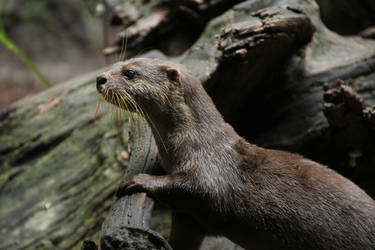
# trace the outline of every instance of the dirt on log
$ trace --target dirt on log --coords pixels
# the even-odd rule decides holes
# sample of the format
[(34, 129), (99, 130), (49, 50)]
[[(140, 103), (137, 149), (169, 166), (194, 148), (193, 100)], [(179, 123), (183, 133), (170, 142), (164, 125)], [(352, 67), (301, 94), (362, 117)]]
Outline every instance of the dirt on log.
[[(128, 48), (134, 54), (151, 44), (170, 55), (182, 54), (173, 58), (154, 51), (144, 55), (177, 61), (187, 66), (197, 75), (227, 121), (231, 123), (239, 133), (250, 141), (262, 146), (297, 152), (325, 164), (351, 178), (371, 195), (375, 196), (374, 148), (371, 143), (374, 136), (374, 110), (370, 107), (375, 104), (375, 41), (357, 36), (343, 37), (327, 29), (320, 19), (318, 6), (315, 1), (295, 0), (268, 0), (230, 1), (229, 5), (207, 5), (207, 1), (171, 1), (151, 1), (146, 5), (141, 5), (139, 1), (119, 1), (117, 11), (114, 23), (121, 23), (138, 38), (129, 39)], [(133, 163), (129, 163), (128, 140), (128, 120), (125, 114), (116, 124), (107, 109), (94, 116), (97, 100), (94, 80), (97, 72), (87, 75), (15, 104), (0, 112), (0, 249), (24, 249), (47, 248), (67, 249), (78, 248), (83, 238), (98, 235), (99, 228), (113, 200), (113, 195), (127, 166), (135, 172), (142, 170)], [(167, 19), (151, 18), (171, 10), (182, 11), (201, 26), (196, 26), (199, 32), (195, 33), (186, 32), (189, 36), (188, 43), (180, 44), (185, 38), (179, 39), (174, 36), (156, 36), (162, 29), (168, 34), (181, 30), (179, 15), (166, 15)], [(224, 239), (206, 239), (203, 249), (214, 246), (218, 249), (239, 249)], [(349, 91), (344, 87), (333, 88), (337, 79), (341, 79), (353, 89)], [(140, 213), (146, 218), (150, 217), (150, 205), (146, 205)], [(118, 48), (121, 38), (114, 43), (111, 53), (121, 52)], [(102, 227), (107, 229), (122, 227), (116, 222)], [(361, 141), (351, 141), (354, 132), (360, 134)], [(351, 115), (341, 116), (342, 106), (346, 107)], [(121, 199), (113, 203), (112, 209), (122, 203)], [(135, 200), (130, 197), (125, 197), (130, 202)], [(135, 195), (139, 201), (143, 195)], [(342, 125), (342, 119), (349, 121)], [(148, 134), (148, 141), (153, 137)]]

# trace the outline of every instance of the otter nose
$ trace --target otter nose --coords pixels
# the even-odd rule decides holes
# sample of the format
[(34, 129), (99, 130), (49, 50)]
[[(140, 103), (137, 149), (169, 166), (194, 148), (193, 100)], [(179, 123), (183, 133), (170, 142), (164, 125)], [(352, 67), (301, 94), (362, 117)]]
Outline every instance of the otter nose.
[(102, 87), (107, 81), (107, 80), (106, 78), (102, 76), (99, 76), (96, 78), (97, 88), (99, 91)]

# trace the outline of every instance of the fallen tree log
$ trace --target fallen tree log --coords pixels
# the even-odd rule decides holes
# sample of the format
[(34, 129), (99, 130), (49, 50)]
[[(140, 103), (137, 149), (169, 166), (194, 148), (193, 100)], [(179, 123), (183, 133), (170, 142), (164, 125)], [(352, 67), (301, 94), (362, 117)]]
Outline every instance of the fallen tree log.
[(94, 80), (97, 72), (88, 75), (53, 88), (32, 98), (24, 100), (1, 111), (0, 134), (0, 207), (0, 249), (49, 249), (53, 248), (68, 249), (79, 244), (86, 235), (93, 235), (99, 230), (98, 223), (102, 222), (104, 212), (108, 210), (116, 187), (113, 183), (118, 183), (128, 163), (128, 156), (124, 148), (127, 144), (127, 120), (119, 121), (119, 127), (114, 126), (110, 113), (101, 113), (95, 117), (95, 107), (98, 99), (94, 87)]

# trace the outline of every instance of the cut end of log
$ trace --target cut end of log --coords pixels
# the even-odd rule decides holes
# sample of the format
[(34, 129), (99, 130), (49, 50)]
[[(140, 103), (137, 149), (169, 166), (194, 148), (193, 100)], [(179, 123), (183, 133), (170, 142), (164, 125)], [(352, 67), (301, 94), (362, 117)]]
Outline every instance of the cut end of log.
[(100, 250), (119, 250), (142, 249), (153, 249), (168, 250), (172, 250), (172, 249), (168, 242), (161, 236), (157, 233), (151, 230), (147, 229), (136, 228), (128, 227), (121, 227), (112, 232), (107, 232), (107, 234), (103, 235), (100, 240)]

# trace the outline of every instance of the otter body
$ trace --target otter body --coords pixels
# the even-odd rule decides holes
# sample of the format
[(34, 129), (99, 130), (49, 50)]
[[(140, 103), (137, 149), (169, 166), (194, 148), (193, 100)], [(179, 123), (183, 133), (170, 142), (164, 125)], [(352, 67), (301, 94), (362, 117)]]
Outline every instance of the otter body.
[(121, 184), (118, 195), (123, 195), (138, 192), (146, 192), (149, 196), (166, 203), (173, 209), (173, 221), (170, 241), (174, 249), (198, 249), (205, 235), (223, 235), (247, 249), (375, 249), (375, 201), (352, 182), (324, 166), (295, 154), (274, 150), (265, 149), (249, 143), (239, 136), (230, 125), (225, 122), (200, 83), (189, 70), (178, 64), (155, 59), (139, 58), (116, 64), (97, 78), (97, 88), (107, 101), (127, 110), (143, 113), (153, 131), (162, 159), (163, 165), (167, 174), (162, 176), (152, 176), (145, 174), (139, 174)]

